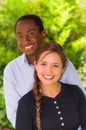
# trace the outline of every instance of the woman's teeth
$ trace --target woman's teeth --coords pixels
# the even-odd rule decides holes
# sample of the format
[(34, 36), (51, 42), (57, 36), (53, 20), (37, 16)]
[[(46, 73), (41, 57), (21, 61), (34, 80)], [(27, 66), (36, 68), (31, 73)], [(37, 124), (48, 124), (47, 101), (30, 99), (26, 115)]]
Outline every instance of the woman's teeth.
[(45, 75), (43, 76), (47, 79), (52, 79), (53, 77), (54, 76), (49, 76)]

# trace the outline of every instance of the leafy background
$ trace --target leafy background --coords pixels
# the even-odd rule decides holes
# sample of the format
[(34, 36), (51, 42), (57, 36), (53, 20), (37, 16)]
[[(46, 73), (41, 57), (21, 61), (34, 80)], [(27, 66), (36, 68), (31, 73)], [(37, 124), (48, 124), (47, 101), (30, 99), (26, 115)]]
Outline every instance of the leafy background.
[(77, 70), (78, 73), (84, 87), (85, 89), (86, 87), (86, 13), (85, 15), (86, 9), (86, 1), (84, 0), (71, 0), (73, 1), (67, 0), (21, 0), (17, 1), (13, 0), (1, 0), (0, 3), (0, 51), (0, 124), (1, 126), (13, 129), (13, 128), (8, 120), (7, 121), (5, 106), (3, 88), (3, 71), (5, 67), (9, 62), (20, 54), (19, 50), (17, 48), (17, 43), (14, 31), (14, 27), (16, 20), (20, 17), (25, 14), (32, 13), (39, 15), (42, 19), (47, 32), (47, 36), (46, 41), (51, 40), (55, 40), (55, 41), (60, 43), (64, 48), (66, 52), (68, 57), (72, 62)]

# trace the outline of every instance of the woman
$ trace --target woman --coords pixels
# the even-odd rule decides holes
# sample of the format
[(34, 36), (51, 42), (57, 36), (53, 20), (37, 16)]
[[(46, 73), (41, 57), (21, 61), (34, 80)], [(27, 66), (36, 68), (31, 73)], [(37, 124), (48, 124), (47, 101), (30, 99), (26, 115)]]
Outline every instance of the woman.
[(52, 42), (48, 42), (50, 43), (41, 44), (41, 45), (35, 57), (34, 63), (35, 67), (35, 71), (34, 75), (35, 79), (34, 88), (22, 98), (19, 102), (17, 113), (16, 124), (16, 130), (77, 130), (80, 125), (82, 129), (82, 130), (86, 130), (86, 111), (85, 113), (86, 107), (86, 98), (84, 94), (81, 89), (77, 86), (76, 88), (76, 85), (65, 84), (60, 82), (59, 80), (65, 69), (67, 59), (63, 49), (59, 44)]

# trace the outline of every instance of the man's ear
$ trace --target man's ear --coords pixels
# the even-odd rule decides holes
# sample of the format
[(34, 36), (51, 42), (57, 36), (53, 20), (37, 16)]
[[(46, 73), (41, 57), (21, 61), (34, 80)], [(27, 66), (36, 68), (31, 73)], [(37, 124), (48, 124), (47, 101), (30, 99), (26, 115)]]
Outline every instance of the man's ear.
[(44, 38), (48, 35), (47, 34), (46, 30), (43, 30), (42, 33), (43, 38)]

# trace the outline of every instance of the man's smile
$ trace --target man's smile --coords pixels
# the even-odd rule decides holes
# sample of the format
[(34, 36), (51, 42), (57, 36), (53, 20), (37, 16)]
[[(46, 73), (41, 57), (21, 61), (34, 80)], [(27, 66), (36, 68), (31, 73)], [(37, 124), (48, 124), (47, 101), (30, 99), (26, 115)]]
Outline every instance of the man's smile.
[(28, 45), (30, 46), (26, 46), (25, 49), (29, 49), (33, 47), (33, 45)]

